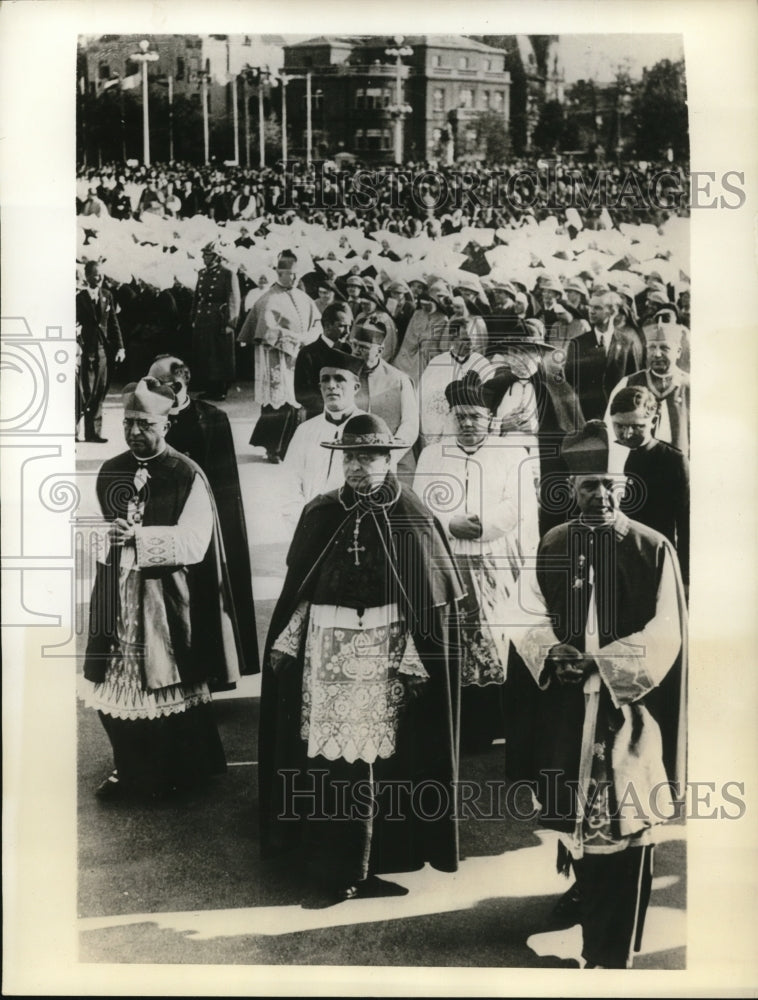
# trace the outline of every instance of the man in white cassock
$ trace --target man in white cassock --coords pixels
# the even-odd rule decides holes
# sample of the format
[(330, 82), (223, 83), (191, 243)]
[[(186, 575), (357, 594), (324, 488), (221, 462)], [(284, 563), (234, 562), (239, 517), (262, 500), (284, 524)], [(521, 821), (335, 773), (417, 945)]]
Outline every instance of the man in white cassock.
[(445, 394), (456, 428), (455, 438), (428, 446), (420, 453), (413, 488), (442, 526), (467, 593), (463, 626), (461, 729), (461, 746), (463, 751), (485, 751), (504, 730), (502, 700), (510, 650), (509, 628), (517, 615), (518, 581), (526, 561), (534, 558), (539, 540), (537, 498), (534, 486), (537, 458), (531, 459), (525, 449), (489, 433), (491, 417), (484, 385), (473, 370), (463, 379), (449, 384)]
[(419, 411), (422, 442), (425, 447), (445, 439), (449, 441), (454, 438), (457, 430), (445, 393), (450, 384), (465, 378), (470, 371), (475, 372), (483, 383), (495, 374), (496, 369), (486, 358), (473, 347), (470, 324), (466, 322), (456, 323), (451, 319), (450, 334), (452, 341), (450, 349), (432, 358), (424, 370), (419, 385)]
[(284, 517), (294, 527), (304, 506), (318, 495), (339, 488), (344, 482), (343, 464), (338, 453), (320, 447), (321, 443), (340, 441), (346, 421), (352, 416), (363, 411), (357, 406), (356, 395), (360, 387), (360, 374), (363, 368), (363, 359), (332, 348), (321, 353), (319, 382), (324, 406), (322, 413), (307, 420), (298, 427), (291, 442), (284, 465), (284, 470), (288, 481)]
[(251, 445), (265, 447), (269, 461), (277, 464), (284, 458), (296, 427), (299, 404), (296, 398), (294, 376), (296, 359), (301, 347), (316, 340), (321, 332), (321, 315), (313, 300), (296, 285), (299, 273), (297, 257), (292, 251), (283, 251), (276, 262), (277, 280), (254, 304), (244, 322), (239, 338), (242, 343), (253, 343), (255, 348), (255, 371), (254, 398), (261, 406), (261, 413), (250, 440)]

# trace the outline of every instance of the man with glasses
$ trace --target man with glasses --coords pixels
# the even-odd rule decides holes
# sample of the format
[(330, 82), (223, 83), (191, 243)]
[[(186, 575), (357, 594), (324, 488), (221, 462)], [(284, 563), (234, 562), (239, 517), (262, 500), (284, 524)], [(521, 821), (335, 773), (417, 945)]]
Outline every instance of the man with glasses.
[(645, 324), (643, 328), (646, 350), (647, 367), (620, 380), (610, 397), (605, 416), (606, 424), (610, 425), (610, 408), (616, 393), (627, 387), (645, 387), (652, 393), (657, 405), (654, 433), (656, 439), (672, 445), (685, 455), (689, 455), (690, 395), (690, 377), (678, 364), (682, 356), (684, 327), (680, 322), (677, 307), (672, 302), (658, 309)]
[(377, 878), (379, 874), (417, 870), (427, 862), (441, 871), (456, 871), (458, 860), (454, 791), (457, 774), (458, 650), (457, 605), (463, 594), (439, 524), (412, 491), (401, 485), (391, 471), (390, 453), (399, 447), (386, 424), (372, 413), (350, 417), (339, 441), (323, 442), (322, 448), (342, 454), (345, 482), (341, 488), (315, 498), (304, 510), (288, 553), (288, 573), (271, 623), (263, 667), (259, 753), (261, 843), (269, 856), (293, 848), (326, 903), (367, 895), (400, 895), (406, 890)]
[(618, 329), (614, 324), (617, 307), (612, 293), (605, 292), (591, 296), (589, 307), (591, 329), (568, 341), (566, 348), (565, 375), (577, 394), (585, 419), (602, 419), (611, 393), (621, 379), (639, 370), (642, 366), (643, 350), (639, 336), (631, 329)]
[(259, 660), (253, 598), (249, 543), (235, 447), (229, 418), (223, 410), (202, 399), (192, 398), (189, 393), (191, 377), (189, 368), (182, 359), (167, 355), (156, 357), (147, 376), (169, 387), (175, 394), (176, 404), (171, 410), (166, 443), (198, 464), (207, 477), (216, 503), (244, 659), (242, 674), (259, 672)]
[(229, 688), (239, 677), (239, 655), (228, 581), (221, 558), (222, 546), (214, 502), (207, 479), (197, 465), (165, 443), (170, 412), (176, 400), (172, 389), (148, 378), (124, 388), (124, 429), (128, 450), (105, 462), (97, 478), (97, 495), (105, 521), (110, 522), (108, 549), (98, 567), (91, 603), (89, 638), (84, 666), (83, 693), (87, 704), (97, 709), (113, 749), (115, 769), (96, 791), (101, 800), (132, 794), (161, 797), (182, 788), (189, 788), (225, 770), (225, 759), (211, 705), (210, 684)]

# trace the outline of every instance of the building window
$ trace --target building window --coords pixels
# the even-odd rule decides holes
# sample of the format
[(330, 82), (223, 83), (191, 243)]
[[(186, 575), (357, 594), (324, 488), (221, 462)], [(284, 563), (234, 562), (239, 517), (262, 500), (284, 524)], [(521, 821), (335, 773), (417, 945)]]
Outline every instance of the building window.
[(437, 54), (438, 55), (433, 55), (431, 61), (431, 66), (434, 68), (439, 68), (442, 64), (441, 60), (441, 56)]
[(365, 106), (367, 110), (371, 110), (380, 109), (390, 102), (385, 102), (385, 91), (381, 88), (369, 88), (371, 87), (365, 89), (366, 99)]
[(443, 88), (435, 88), (433, 91), (433, 111), (444, 111), (445, 101), (445, 93)]
[(492, 71), (493, 67), (493, 64), (492, 59), (486, 59), (484, 65), (485, 72), (486, 71)]
[(355, 133), (355, 149), (364, 149), (365, 145), (364, 130), (359, 128)]
[(485, 90), (481, 92), (481, 103), (482, 109), (487, 110), (490, 108), (490, 92)]
[(106, 80), (110, 79), (111, 73), (109, 64), (104, 63), (100, 63), (98, 71), (98, 78), (101, 80)]
[(185, 76), (185, 61), (183, 57), (177, 57), (176, 72), (176, 81), (184, 80)]
[(458, 60), (458, 68), (461, 70), (467, 70), (469, 67), (469, 57), (465, 56), (460, 56)]
[(382, 130), (378, 129), (366, 129), (366, 145), (369, 150), (379, 150), (381, 146)]
[(502, 111), (504, 106), (504, 97), (503, 92), (495, 91), (493, 94), (493, 109), (497, 111)]
[(467, 88), (460, 91), (459, 107), (466, 109), (471, 109), (473, 106), (473, 90)]
[(355, 100), (355, 108), (361, 111), (364, 107), (365, 92), (363, 88), (356, 89)]
[(389, 129), (384, 129), (382, 133), (382, 146), (383, 150), (389, 150), (391, 147), (391, 135)]

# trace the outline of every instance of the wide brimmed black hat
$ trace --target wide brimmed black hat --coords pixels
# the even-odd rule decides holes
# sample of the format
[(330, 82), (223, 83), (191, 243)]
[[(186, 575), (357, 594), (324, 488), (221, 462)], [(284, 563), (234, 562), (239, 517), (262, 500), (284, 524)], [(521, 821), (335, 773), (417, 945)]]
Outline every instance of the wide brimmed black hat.
[(553, 345), (548, 344), (545, 339), (545, 327), (541, 320), (534, 318), (521, 319), (515, 330), (497, 333), (496, 347), (516, 345), (535, 347), (548, 351), (553, 349)]
[(351, 451), (368, 450), (386, 451), (395, 450), (407, 450), (408, 444), (396, 441), (385, 421), (374, 414), (362, 413), (349, 418), (345, 423), (341, 440), (321, 443), (321, 447), (331, 450)]
[(463, 378), (449, 383), (445, 388), (445, 397), (448, 404), (451, 409), (457, 406), (472, 406), (489, 408), (484, 392), (484, 387), (480, 377), (475, 371), (469, 371)]
[(607, 427), (604, 420), (590, 420), (580, 430), (566, 434), (561, 449), (561, 456), (570, 475), (607, 475), (609, 471), (609, 443)]
[(323, 353), (319, 368), (319, 371), (323, 371), (326, 367), (349, 372), (359, 378), (363, 370), (364, 364), (363, 358), (339, 350), (335, 348), (331, 348)]

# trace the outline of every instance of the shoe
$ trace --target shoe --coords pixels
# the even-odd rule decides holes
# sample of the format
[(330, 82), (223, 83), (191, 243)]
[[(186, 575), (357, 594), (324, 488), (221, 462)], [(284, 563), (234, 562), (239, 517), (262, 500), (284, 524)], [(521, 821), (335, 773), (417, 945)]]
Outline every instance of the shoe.
[(370, 875), (366, 878), (346, 887), (336, 890), (335, 896), (339, 902), (357, 898), (377, 898), (398, 897), (408, 895), (408, 889), (394, 883), (386, 881), (374, 875)]
[(94, 435), (84, 439), (88, 442), (95, 443), (107, 443), (108, 439), (98, 435)]
[(282, 460), (281, 456), (274, 452), (267, 452), (267, 459), (269, 463), (274, 464), (281, 464)]
[(118, 773), (115, 769), (98, 787), (95, 792), (95, 796), (101, 800), (114, 800), (123, 796), (124, 792), (124, 787), (121, 783), (118, 777)]
[(579, 890), (576, 882), (560, 898), (551, 912), (550, 919), (551, 926), (565, 928), (581, 923), (581, 907)]

